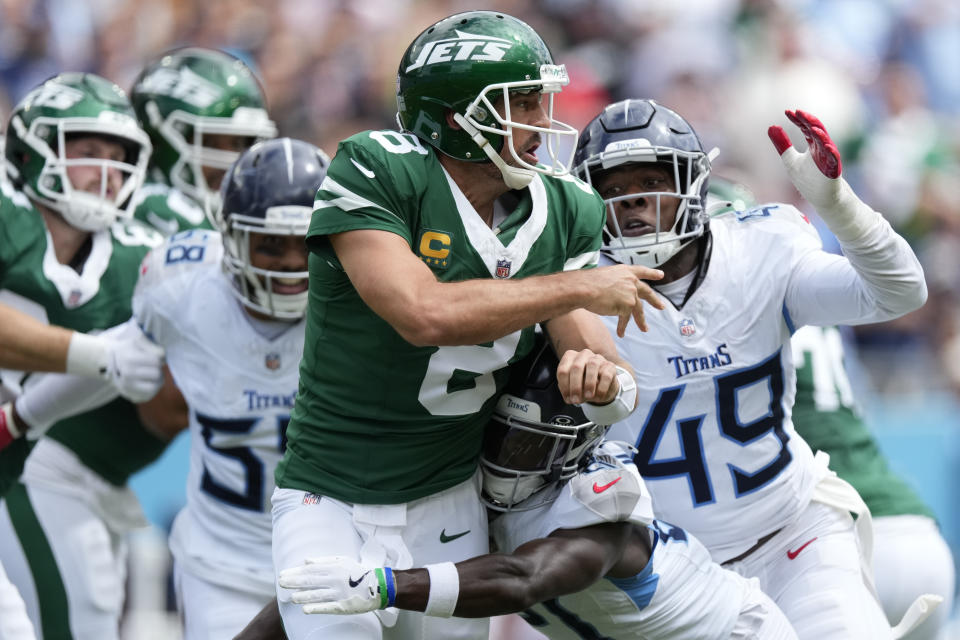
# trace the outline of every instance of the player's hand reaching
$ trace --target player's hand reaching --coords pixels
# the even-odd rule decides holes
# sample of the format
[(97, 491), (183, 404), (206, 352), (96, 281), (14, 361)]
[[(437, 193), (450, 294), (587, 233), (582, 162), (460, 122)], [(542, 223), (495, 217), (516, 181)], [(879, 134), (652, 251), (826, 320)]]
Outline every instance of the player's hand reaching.
[(780, 126), (775, 125), (768, 127), (768, 135), (780, 155), (789, 177), (801, 195), (819, 211), (822, 207), (827, 208), (836, 200), (841, 187), (840, 178), (842, 167), (839, 151), (819, 119), (801, 110), (788, 111), (784, 112), (790, 121), (798, 127), (809, 145), (807, 151), (800, 153), (794, 148), (790, 139)]
[(663, 276), (662, 270), (636, 265), (614, 265), (601, 267), (583, 272), (584, 277), (588, 278), (596, 293), (595, 300), (584, 308), (599, 315), (619, 316), (617, 335), (623, 338), (631, 316), (642, 331), (648, 330), (644, 314), (644, 302), (662, 311), (665, 304), (645, 280), (660, 280)]
[(392, 570), (388, 568), (366, 568), (350, 558), (341, 555), (307, 559), (304, 565), (279, 571), (278, 583), (281, 588), (293, 590), (291, 601), (302, 605), (306, 614), (360, 614), (393, 606), (396, 595), (396, 588)]
[(105, 343), (103, 377), (109, 381), (122, 396), (135, 403), (142, 403), (154, 397), (164, 383), (164, 350), (148, 338), (139, 328), (135, 334), (113, 337), (101, 336)]
[(775, 125), (768, 127), (768, 135), (781, 158), (789, 178), (800, 193), (817, 211), (832, 231), (842, 242), (860, 238), (876, 220), (877, 214), (863, 204), (842, 177), (842, 163), (837, 146), (828, 134), (824, 125), (818, 118), (802, 110), (788, 111), (784, 113), (792, 123), (798, 127), (809, 145), (807, 151), (800, 153), (793, 146), (789, 137), (780, 126)]

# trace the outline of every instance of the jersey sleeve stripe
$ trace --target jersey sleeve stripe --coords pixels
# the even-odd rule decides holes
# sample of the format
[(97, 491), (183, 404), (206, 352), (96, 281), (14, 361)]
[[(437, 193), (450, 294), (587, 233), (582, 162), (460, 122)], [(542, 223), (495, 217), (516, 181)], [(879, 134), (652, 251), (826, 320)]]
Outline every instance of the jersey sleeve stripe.
[(575, 256), (567, 260), (564, 264), (563, 270), (568, 271), (580, 269), (589, 266), (598, 266), (600, 251), (592, 251)]
[(328, 176), (324, 180), (321, 185), (320, 190), (325, 191), (337, 197), (329, 199), (318, 198), (314, 203), (313, 212), (330, 207), (335, 207), (345, 211), (350, 211), (363, 208), (375, 208), (389, 213), (398, 219), (403, 219), (395, 213), (375, 203), (360, 196), (339, 184)]

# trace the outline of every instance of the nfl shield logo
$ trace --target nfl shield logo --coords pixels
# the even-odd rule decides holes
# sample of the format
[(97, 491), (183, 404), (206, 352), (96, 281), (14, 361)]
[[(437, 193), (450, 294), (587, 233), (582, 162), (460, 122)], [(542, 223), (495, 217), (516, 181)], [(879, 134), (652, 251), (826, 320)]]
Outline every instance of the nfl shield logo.
[(78, 290), (72, 290), (68, 297), (65, 307), (72, 308), (77, 307), (82, 297), (82, 291)]
[(511, 266), (512, 262), (508, 260), (504, 259), (498, 259), (495, 272), (495, 278), (508, 278), (510, 275)]
[(679, 323), (679, 330), (681, 335), (685, 337), (690, 337), (695, 334), (696, 330), (693, 320), (688, 318), (683, 318)]
[(281, 364), (280, 353), (270, 353), (266, 355), (265, 362), (266, 367), (270, 370), (277, 370)]

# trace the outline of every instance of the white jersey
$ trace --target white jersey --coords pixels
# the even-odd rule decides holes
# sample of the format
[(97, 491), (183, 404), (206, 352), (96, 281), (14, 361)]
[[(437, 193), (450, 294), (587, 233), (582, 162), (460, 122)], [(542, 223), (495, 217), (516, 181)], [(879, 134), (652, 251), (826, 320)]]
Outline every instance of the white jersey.
[[(796, 377), (789, 337), (800, 324), (880, 321), (896, 314), (880, 310), (884, 301), (899, 294), (883, 275), (898, 270), (922, 281), (922, 273), (909, 247), (886, 226), (878, 227), (876, 249), (865, 252), (869, 260), (823, 253), (817, 234), (804, 215), (790, 205), (770, 205), (712, 219), (713, 249), (705, 277), (680, 310), (668, 302), (665, 310), (646, 313), (649, 331), (644, 333), (631, 326), (617, 346), (635, 369), (639, 396), (637, 410), (626, 420), (613, 426), (608, 437), (633, 443), (639, 451), (634, 459), (652, 494), (656, 516), (690, 531), (709, 548), (720, 563), (744, 552), (760, 538), (791, 523), (810, 500), (821, 473), (807, 444), (796, 434), (791, 419)], [(618, 318), (603, 318), (612, 329)]]
[[(603, 522), (628, 521), (649, 527), (653, 544), (651, 559), (643, 570), (635, 576), (623, 579), (603, 578), (584, 590), (540, 603), (520, 614), (535, 628), (553, 640), (578, 640), (584, 638), (615, 638), (619, 640), (681, 637), (696, 640), (728, 640), (750, 587), (748, 581), (714, 563), (704, 546), (680, 529), (653, 519), (646, 491), (642, 489), (639, 500), (634, 487), (643, 485), (635, 466), (629, 463), (630, 453), (623, 443), (605, 442), (599, 452), (601, 462), (593, 464), (567, 484), (554, 502), (536, 510), (507, 513), (491, 523), (491, 531), (501, 551), (510, 552), (523, 543), (550, 535), (554, 530), (582, 528)], [(621, 476), (621, 480), (598, 494), (591, 488), (595, 485), (604, 486)], [(610, 454), (616, 455), (615, 467), (611, 465)]]
[(298, 368), (304, 342), (304, 324), (298, 321), (272, 340), (258, 332), (231, 290), (231, 285), (221, 271), (222, 242), (219, 233), (194, 229), (176, 235), (145, 259), (134, 300), (134, 315), (146, 333), (165, 348), (167, 364), (190, 409), (191, 458), (187, 486), (187, 506), (178, 516), (171, 535), (171, 549), (177, 561), (188, 571), (217, 584), (263, 592), (275, 590), (271, 554), (271, 496), (274, 489), (274, 470), (285, 448), (285, 432), (297, 388)]

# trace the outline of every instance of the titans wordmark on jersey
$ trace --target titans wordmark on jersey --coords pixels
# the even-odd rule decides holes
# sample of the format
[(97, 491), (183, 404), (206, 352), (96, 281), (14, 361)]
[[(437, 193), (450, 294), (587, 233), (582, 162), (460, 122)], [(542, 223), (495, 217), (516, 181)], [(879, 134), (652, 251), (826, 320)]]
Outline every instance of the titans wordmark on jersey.
[(638, 409), (626, 420), (613, 426), (608, 437), (632, 442), (638, 447), (637, 465), (653, 496), (656, 516), (692, 532), (722, 561), (726, 552), (780, 528), (809, 501), (816, 480), (812, 454), (805, 442), (796, 436), (789, 416), (793, 402), (795, 374), (789, 340), (793, 328), (785, 304), (785, 291), (795, 265), (805, 254), (821, 247), (816, 233), (795, 208), (781, 204), (712, 219), (713, 251), (705, 278), (681, 310), (668, 303), (665, 310), (647, 314), (649, 333), (630, 331), (618, 346), (635, 369), (639, 394)]
[(273, 473), (285, 447), (285, 434), (296, 390), (298, 369), (304, 338), (304, 322), (270, 323), (279, 335), (265, 335), (256, 329), (221, 270), (222, 240), (218, 232), (193, 230), (177, 234), (147, 257), (134, 298), (134, 313), (138, 322), (166, 351), (167, 364), (190, 409), (191, 460), (187, 486), (187, 506), (176, 519), (171, 536), (171, 551), (185, 570), (213, 582), (266, 594), (274, 590), (271, 551), (270, 496), (274, 488)]
[[(162, 243), (162, 238), (156, 232), (136, 222), (119, 222), (108, 230), (93, 234), (89, 254), (80, 273), (57, 261), (50, 236), (40, 212), (35, 209), (25, 195), (6, 183), (0, 183), (0, 302), (19, 309), (44, 322), (86, 332), (101, 330), (125, 322), (131, 315), (131, 299), (141, 260), (152, 247)], [(113, 484), (123, 486), (129, 476), (155, 459), (166, 444), (148, 433), (140, 423), (133, 405), (122, 399), (117, 399), (97, 409), (62, 421), (54, 426), (47, 435), (73, 451), (85, 465)], [(30, 378), (22, 372), (1, 371), (2, 390), (11, 396), (19, 394)], [(23, 461), (3, 460), (4, 483), (19, 475)], [(24, 458), (28, 447), (17, 447), (18, 458)]]
[(579, 180), (536, 177), (496, 232), (488, 228), (438, 161), (435, 152), (411, 135), (388, 131), (367, 131), (342, 142), (319, 192), (309, 233), (310, 300), (299, 391), (290, 426), (288, 450), (278, 469), (277, 485), (324, 494), (350, 502), (381, 504), (405, 502), (440, 491), (469, 478), (475, 469), (483, 431), (497, 392), (506, 383), (506, 365), (524, 356), (532, 343), (532, 327), (481, 346), (419, 347), (410, 344), (362, 301), (338, 262), (326, 235), (365, 228), (399, 234), (441, 281), (519, 277), (593, 266), (597, 260), (604, 209), (597, 195)]

